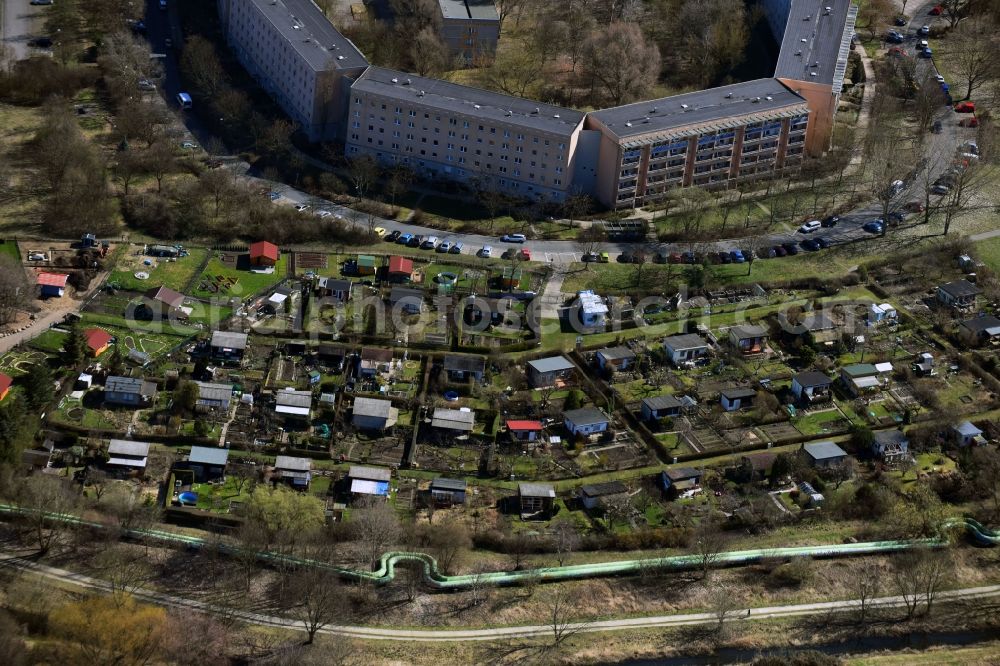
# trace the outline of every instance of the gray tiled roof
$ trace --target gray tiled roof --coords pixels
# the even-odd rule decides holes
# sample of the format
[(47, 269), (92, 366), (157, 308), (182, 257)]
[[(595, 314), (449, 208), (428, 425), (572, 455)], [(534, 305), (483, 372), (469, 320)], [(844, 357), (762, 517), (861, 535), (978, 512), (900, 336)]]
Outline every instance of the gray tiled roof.
[(597, 353), (599, 354), (607, 360), (632, 359), (636, 357), (636, 354), (631, 350), (623, 346), (617, 346), (598, 350)]
[(541, 373), (558, 372), (572, 369), (575, 367), (572, 362), (562, 356), (555, 356), (529, 361), (527, 364), (537, 372)]
[(670, 347), (673, 351), (696, 349), (700, 348), (707, 347), (708, 343), (698, 335), (693, 333), (670, 336), (664, 339), (664, 344)]
[(391, 470), (382, 468), (354, 465), (349, 468), (348, 477), (352, 479), (363, 479), (379, 481), (390, 481), (391, 477)]
[(805, 100), (775, 79), (760, 79), (756, 80), (621, 106), (590, 113), (590, 117), (601, 122), (620, 139), (652, 133), (686, 129), (673, 135), (684, 136), (699, 133), (688, 129), (692, 125), (717, 122), (720, 128), (741, 126), (747, 122), (747, 116), (759, 115), (762, 119), (785, 115), (795, 115), (805, 111)]
[(227, 462), (229, 453), (228, 449), (213, 447), (207, 447), (193, 446), (189, 455), (189, 462), (224, 466)]
[(431, 490), (457, 491), (464, 492), (467, 488), (467, 482), (463, 479), (455, 479), (440, 477), (433, 479), (430, 486)]
[(367, 416), (381, 418), (389, 418), (392, 405), (391, 401), (362, 397), (358, 397), (354, 399), (353, 416)]
[(677, 398), (672, 395), (662, 395), (660, 396), (650, 397), (642, 399), (642, 404), (649, 408), (650, 410), (655, 411), (666, 409), (677, 408), (681, 407), (682, 403)]
[(846, 452), (833, 441), (824, 441), (805, 444), (803, 448), (814, 460), (824, 460), (846, 456)]
[(248, 337), (247, 333), (222, 331), (214, 331), (210, 343), (212, 347), (236, 349), (242, 350), (246, 348)]
[(143, 442), (113, 439), (109, 441), (108, 453), (110, 457), (119, 456), (147, 457), (149, 453), (150, 444), (147, 442)]
[(298, 471), (310, 471), (312, 467), (312, 459), (306, 458), (282, 455), (277, 455), (274, 468), (276, 469)]
[(359, 68), (367, 66), (368, 62), (351, 41), (336, 30), (317, 5), (310, 0), (250, 0), (293, 47), (315, 72), (331, 69)]
[(609, 417), (600, 409), (595, 407), (584, 407), (586, 408), (577, 409), (563, 412), (563, 418), (571, 422), (577, 426), (591, 425), (610, 421)]
[(520, 126), (541, 132), (568, 137), (582, 121), (584, 114), (573, 110), (444, 81), (427, 78), (399, 71), (372, 66), (368, 68), (352, 86), (352, 90), (379, 95), (408, 104), (441, 111), (450, 114), (461, 114), (484, 124), (492, 122), (502, 123), (506, 126)]
[(207, 401), (229, 401), (232, 397), (233, 386), (229, 384), (208, 383), (202, 382), (195, 382), (199, 389), (199, 399)]
[(445, 371), (483, 372), (485, 368), (485, 361), (484, 357), (472, 356), (449, 355), (444, 358), (443, 367)]
[(939, 285), (938, 289), (948, 294), (953, 298), (960, 298), (979, 294), (981, 291), (977, 286), (966, 280), (958, 280)]
[(815, 371), (807, 371), (796, 374), (793, 378), (800, 386), (807, 387), (823, 386), (832, 384), (833, 380), (823, 373)]
[(472, 430), (475, 423), (475, 413), (472, 411), (466, 411), (454, 409), (440, 408), (436, 408), (433, 413), (431, 426), (457, 430)]
[(555, 493), (553, 485), (542, 483), (519, 483), (518, 488), (520, 496), (534, 497), (555, 498)]

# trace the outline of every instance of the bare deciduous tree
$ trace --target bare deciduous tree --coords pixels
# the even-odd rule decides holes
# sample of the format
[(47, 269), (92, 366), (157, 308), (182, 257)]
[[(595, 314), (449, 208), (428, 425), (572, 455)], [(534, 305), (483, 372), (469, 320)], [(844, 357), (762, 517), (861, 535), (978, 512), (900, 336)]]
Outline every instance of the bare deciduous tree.
[(20, 310), (24, 308), (32, 295), (25, 273), (21, 265), (7, 254), (0, 256), (0, 324), (5, 324), (14, 320)]
[(291, 607), (291, 612), (302, 624), (308, 636), (305, 644), (312, 644), (317, 633), (335, 619), (344, 617), (346, 610), (343, 602), (344, 592), (338, 579), (332, 574), (315, 566), (304, 569), (291, 571), (283, 588), (286, 600)]
[(361, 545), (365, 557), (372, 568), (376, 567), (381, 556), (399, 538), (401, 531), (398, 517), (392, 507), (379, 498), (365, 498), (352, 513), (351, 523), (355, 531), (355, 537)]
[(658, 78), (661, 63), (659, 51), (655, 44), (647, 44), (639, 24), (615, 22), (587, 40), (581, 61), (585, 75), (612, 105), (617, 106), (639, 98), (645, 95)]

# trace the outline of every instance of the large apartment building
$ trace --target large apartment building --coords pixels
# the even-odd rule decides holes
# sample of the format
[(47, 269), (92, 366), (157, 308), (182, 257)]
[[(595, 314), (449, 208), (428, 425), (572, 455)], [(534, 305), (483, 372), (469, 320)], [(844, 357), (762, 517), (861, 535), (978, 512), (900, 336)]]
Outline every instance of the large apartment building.
[(242, 64), (281, 106), (291, 119), (298, 122), (311, 141), (344, 139), (343, 127), (351, 82), (368, 67), (368, 62), (352, 42), (336, 30), (323, 13), (311, 0), (218, 0), (219, 15), (229, 44)]
[(788, 14), (781, 31), (774, 34), (781, 45), (774, 76), (807, 101), (811, 116), (806, 141), (806, 152), (816, 157), (828, 149), (831, 140), (834, 120), (843, 86), (858, 8), (849, 0), (768, 0), (777, 3), (781, 10), (771, 22), (772, 26), (781, 26), (780, 15)]
[(806, 101), (775, 78), (747, 82), (608, 109), (588, 114), (586, 128), (601, 133), (596, 182), (593, 194), (604, 205), (613, 208), (630, 208), (655, 202), (673, 188), (691, 186), (721, 188), (770, 175), (801, 162), (810, 115)]
[[(828, 147), (847, 65), (857, 10), (850, 0), (762, 0), (765, 16), (781, 47), (774, 77), (586, 113), (369, 65), (360, 52), (331, 25), (312, 0), (217, 0), (229, 43), (246, 67), (302, 127), (311, 140), (343, 140), (348, 158), (368, 154), (387, 165), (404, 164), (423, 177), (455, 180), (533, 200), (561, 202), (572, 193), (588, 193), (610, 208), (629, 208), (655, 202), (674, 187), (726, 188), (796, 167), (805, 155), (820, 156)], [(493, 0), (439, 0), (446, 42), (468, 62), (495, 48), (500, 26)]]
[(370, 67), (353, 84), (348, 112), (346, 149), (348, 158), (367, 154), (387, 165), (404, 164), (421, 176), (469, 182), (527, 198), (554, 201), (563, 201), (573, 182), (576, 150), (584, 118), (584, 113), (501, 94), (379, 67)]
[(488, 59), (495, 53), (500, 34), (500, 22), (499, 15), (493, 0), (438, 0), (442, 18), (441, 36), (453, 54), (462, 58), (467, 65), (477, 60)]

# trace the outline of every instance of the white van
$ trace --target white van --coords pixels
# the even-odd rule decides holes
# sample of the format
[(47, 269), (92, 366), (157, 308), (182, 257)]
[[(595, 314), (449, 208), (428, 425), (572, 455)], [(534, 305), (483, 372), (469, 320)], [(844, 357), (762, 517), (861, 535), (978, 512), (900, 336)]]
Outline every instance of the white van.
[(192, 108), (192, 99), (188, 93), (184, 92), (177, 93), (176, 99), (181, 109), (187, 110)]
[(896, 196), (904, 190), (905, 186), (904, 182), (901, 180), (894, 180), (890, 186), (889, 191), (889, 196), (892, 197)]
[(804, 233), (810, 233), (815, 231), (821, 228), (821, 220), (813, 220), (808, 222), (807, 222), (800, 226), (799, 232)]

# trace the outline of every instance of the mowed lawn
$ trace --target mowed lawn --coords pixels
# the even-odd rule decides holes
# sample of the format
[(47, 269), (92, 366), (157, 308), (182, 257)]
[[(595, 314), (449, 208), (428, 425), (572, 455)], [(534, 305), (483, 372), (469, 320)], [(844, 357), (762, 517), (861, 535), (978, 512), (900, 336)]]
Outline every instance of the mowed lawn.
[(232, 296), (249, 298), (280, 282), (286, 275), (287, 254), (282, 253), (272, 273), (256, 273), (243, 266), (248, 266), (247, 255), (239, 255), (236, 262), (223, 262), (220, 258), (220, 254), (235, 257), (234, 253), (216, 253), (209, 261), (199, 280), (195, 281), (195, 287), (191, 295), (204, 298), (209, 298), (223, 296), (228, 297)]
[(6, 255), (18, 262), (22, 261), (18, 247), (17, 241), (13, 240), (0, 240), (0, 255)]
[[(109, 283), (114, 283), (124, 290), (144, 291), (154, 287), (164, 286), (183, 293), (188, 283), (198, 270), (210, 250), (203, 248), (190, 248), (188, 256), (169, 262), (165, 258), (145, 257), (125, 257), (119, 261), (118, 270), (114, 271), (109, 278)], [(150, 259), (156, 266), (152, 268), (142, 265), (142, 259)], [(150, 276), (146, 279), (135, 278), (136, 272), (147, 272)]]

